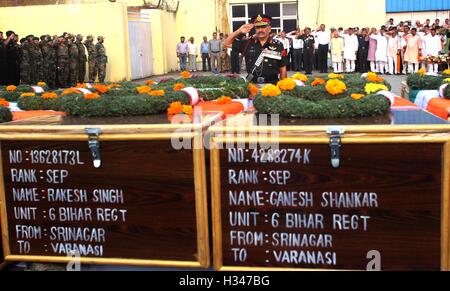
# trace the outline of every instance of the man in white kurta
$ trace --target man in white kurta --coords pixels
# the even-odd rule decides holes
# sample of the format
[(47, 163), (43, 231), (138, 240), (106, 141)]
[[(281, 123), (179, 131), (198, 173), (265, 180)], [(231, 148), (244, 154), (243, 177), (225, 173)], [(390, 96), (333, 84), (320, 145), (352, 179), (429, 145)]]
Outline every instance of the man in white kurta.
[[(435, 57), (438, 56), (442, 49), (442, 44), (440, 36), (437, 35), (435, 29), (432, 29), (430, 34), (426, 35), (423, 39), (423, 50), (425, 55), (427, 56), (431, 56)], [(430, 72), (437, 73), (438, 71), (438, 65), (439, 64), (430, 62), (428, 65), (428, 72)]]
[(344, 38), (344, 56), (346, 67), (346, 72), (349, 73), (355, 72), (356, 64), (357, 53), (359, 45), (358, 39), (356, 35), (355, 36), (354, 31), (351, 27), (347, 33), (342, 34), (343, 40)]
[(419, 55), (421, 54), (422, 44), (420, 38), (417, 34), (417, 31), (414, 27), (412, 30), (411, 28), (411, 33), (405, 36), (405, 38), (407, 46), (405, 54), (405, 61), (408, 65), (408, 73), (418, 72), (419, 68)]
[(381, 74), (383, 74), (388, 71), (387, 61), (387, 57), (388, 41), (385, 35), (384, 36), (385, 30), (381, 30), (376, 33), (377, 34), (372, 34), (370, 37), (377, 40), (376, 60), (377, 64), (377, 72)]
[(387, 54), (388, 62), (388, 66), (389, 74), (393, 75), (394, 74), (398, 74), (401, 72), (397, 70), (398, 66), (398, 60), (397, 55), (401, 47), (400, 46), (400, 42), (396, 32), (395, 29), (391, 29), (387, 34), (388, 46)]

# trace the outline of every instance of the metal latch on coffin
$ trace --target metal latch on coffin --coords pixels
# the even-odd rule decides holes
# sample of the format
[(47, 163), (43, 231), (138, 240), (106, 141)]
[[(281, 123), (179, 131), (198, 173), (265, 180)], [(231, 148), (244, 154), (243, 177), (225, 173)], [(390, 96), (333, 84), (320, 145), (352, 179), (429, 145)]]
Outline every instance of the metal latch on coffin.
[(341, 138), (345, 131), (343, 127), (331, 127), (327, 129), (327, 134), (330, 135), (330, 139), (331, 159), (331, 164), (333, 168), (339, 168), (340, 166), (340, 149), (342, 145), (341, 144)]
[(101, 164), (100, 146), (99, 137), (100, 133), (101, 135), (101, 130), (97, 128), (86, 128), (86, 132), (88, 136), (88, 145), (91, 152), (91, 156), (93, 161), (93, 164), (95, 168), (100, 168)]

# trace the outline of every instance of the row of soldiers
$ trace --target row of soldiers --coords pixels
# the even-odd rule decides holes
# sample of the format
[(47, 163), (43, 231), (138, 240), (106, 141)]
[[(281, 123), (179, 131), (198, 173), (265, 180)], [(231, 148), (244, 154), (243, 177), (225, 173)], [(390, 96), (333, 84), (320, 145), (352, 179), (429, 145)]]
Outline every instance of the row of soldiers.
[(95, 82), (97, 75), (99, 82), (104, 82), (107, 62), (106, 50), (103, 44), (105, 39), (101, 36), (99, 36), (95, 45), (93, 36), (89, 35), (84, 43), (82, 35), (75, 36), (71, 34), (65, 33), (60, 36), (43, 35), (40, 38), (30, 35), (21, 40), (20, 48), (20, 73), (21, 83), (28, 84), (35, 84), (40, 81), (46, 82), (49, 87), (56, 87), (63, 88), (74, 86), (78, 83), (84, 83), (86, 72), (86, 61), (88, 64), (89, 71), (88, 76), (89, 82)]

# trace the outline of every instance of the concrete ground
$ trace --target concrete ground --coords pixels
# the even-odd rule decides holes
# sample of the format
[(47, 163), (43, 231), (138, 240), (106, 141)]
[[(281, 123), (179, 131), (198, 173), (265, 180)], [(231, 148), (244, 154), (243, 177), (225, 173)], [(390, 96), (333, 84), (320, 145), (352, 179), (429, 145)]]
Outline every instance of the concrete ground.
[[(406, 80), (407, 76), (403, 75), (393, 75), (395, 76), (387, 75), (383, 75), (383, 76), (392, 86), (392, 90), (396, 95), (400, 96), (401, 94), (401, 84), (403, 80)], [(174, 72), (167, 74), (163, 75), (153, 76), (152, 77), (140, 80), (136, 80), (136, 82), (141, 83), (145, 83), (145, 81), (150, 79), (155, 81), (157, 82), (162, 79), (169, 78), (178, 78), (179, 76), (179, 72)], [(205, 72), (199, 71), (192, 74), (204, 76), (211, 75), (213, 74), (210, 72)], [(295, 72), (291, 71), (289, 73), (288, 71), (288, 76), (292, 76)], [(247, 75), (245, 74), (240, 74), (245, 77)], [(313, 74), (317, 74), (319, 73), (315, 73)]]

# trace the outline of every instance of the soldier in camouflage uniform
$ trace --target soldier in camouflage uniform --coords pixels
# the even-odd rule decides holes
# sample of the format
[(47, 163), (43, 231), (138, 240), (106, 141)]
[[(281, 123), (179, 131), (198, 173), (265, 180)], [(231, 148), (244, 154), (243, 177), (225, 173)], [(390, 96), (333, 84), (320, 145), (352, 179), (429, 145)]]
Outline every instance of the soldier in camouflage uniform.
[(30, 79), (31, 84), (36, 84), (41, 81), (44, 81), (43, 72), (43, 57), (38, 37), (33, 37), (33, 41), (30, 47), (30, 54), (32, 62), (31, 63), (31, 81)]
[(57, 74), (58, 84), (57, 82), (58, 87), (63, 88), (67, 88), (69, 77), (69, 50), (65, 40), (64, 36), (60, 36), (58, 39), (58, 43), (56, 47), (57, 63)]
[(55, 88), (56, 86), (56, 52), (55, 48), (57, 44), (57, 36), (56, 36), (52, 39), (53, 38), (49, 35), (46, 36), (47, 41), (45, 45), (45, 48), (43, 48), (43, 53), (45, 49), (46, 55), (44, 53), (44, 63), (46, 67), (47, 71), (47, 75), (43, 76), (46, 80), (47, 85), (51, 88)]
[(90, 83), (95, 82), (97, 70), (97, 53), (96, 48), (93, 42), (94, 40), (92, 35), (89, 35), (84, 43), (88, 53), (88, 59), (89, 75), (88, 79)]
[(30, 84), (30, 58), (29, 47), (29, 43), (26, 38), (22, 38), (20, 41), (19, 52), (20, 50), (20, 75), (21, 83), (24, 84)]
[(42, 52), (43, 58), (43, 71), (44, 81), (48, 84), (48, 79), (49, 70), (48, 61), (49, 49), (48, 44), (47, 46), (49, 40), (47, 36), (43, 35), (40, 38), (40, 48)]
[(102, 83), (104, 82), (106, 74), (106, 65), (108, 61), (107, 59), (106, 50), (103, 44), (104, 40), (104, 37), (100, 36), (99, 35), (97, 44), (95, 46), (97, 53), (97, 69), (99, 82)]
[(79, 76), (79, 53), (78, 46), (75, 42), (75, 37), (71, 35), (70, 35), (68, 43), (69, 44), (70, 74), (70, 83), (69, 81), (70, 86), (76, 86)]
[(85, 82), (86, 68), (86, 64), (87, 60), (85, 47), (84, 47), (83, 43), (83, 39), (82, 35), (78, 34), (76, 38), (76, 44), (78, 48), (79, 54), (79, 66), (78, 68), (79, 72), (78, 77), (78, 81), (79, 83), (83, 83)]

